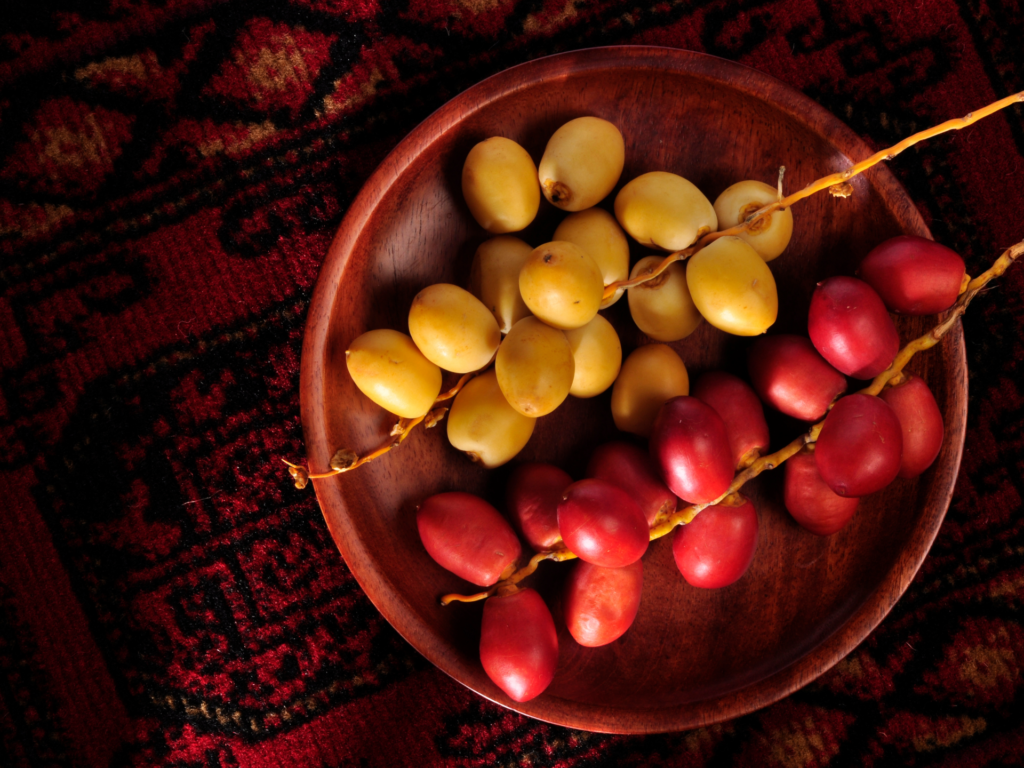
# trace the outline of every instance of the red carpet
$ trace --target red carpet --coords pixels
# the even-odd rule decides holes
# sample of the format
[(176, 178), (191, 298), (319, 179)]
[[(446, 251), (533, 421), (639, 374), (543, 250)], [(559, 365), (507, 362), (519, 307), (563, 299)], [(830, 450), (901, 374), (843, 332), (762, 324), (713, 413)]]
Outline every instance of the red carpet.
[[(1014, 0), (935, 0), (924, 3), (726, 0), (648, 4), (530, 0), (235, 0), (56, 0), (6, 4), (0, 24), (0, 653), (0, 764), (19, 766), (730, 766), (996, 766), (1024, 764), (1024, 478), (1024, 267), (1017, 266), (973, 304), (964, 322), (971, 376), (968, 433), (957, 491), (935, 546), (909, 591), (867, 642), (813, 685), (760, 712), (702, 731), (640, 738), (571, 731), (524, 718), (481, 699), (430, 666), (387, 625), (362, 593), (333, 546), (312, 492), (293, 489), (277, 458), (302, 455), (297, 368), (306, 309), (322, 258), (349, 202), (380, 160), (414, 126), (453, 95), (506, 66), (558, 51), (607, 44), (654, 44), (694, 49), (742, 62), (798, 87), (878, 147), (1024, 88), (1024, 6)], [(1024, 106), (906, 153), (892, 165), (940, 241), (958, 250), (976, 275), (1004, 248), (1024, 238)]]

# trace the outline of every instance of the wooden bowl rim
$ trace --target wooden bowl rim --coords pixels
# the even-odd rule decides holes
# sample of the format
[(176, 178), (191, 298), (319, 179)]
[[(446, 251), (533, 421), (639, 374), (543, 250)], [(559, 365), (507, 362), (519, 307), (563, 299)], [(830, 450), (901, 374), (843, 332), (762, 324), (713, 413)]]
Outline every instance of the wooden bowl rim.
[[(966, 428), (966, 396), (956, 434), (946, 434), (954, 449), (953, 464), (936, 489), (942, 501), (924, 513), (893, 565), (853, 614), (809, 652), (767, 677), (715, 698), (658, 710), (621, 709), (560, 699), (547, 693), (523, 705), (510, 700), (493, 686), (484, 692), (467, 682), (483, 674), (478, 665), (470, 665), (445, 646), (388, 577), (375, 567), (372, 551), (356, 534), (340, 492), (341, 476), (312, 481), (329, 531), (356, 580), (384, 617), (417, 651), (445, 673), (491, 701), (537, 719), (572, 728), (611, 733), (650, 733), (686, 730), (732, 719), (772, 704), (820, 676), (848, 654), (882, 621), (916, 575), (936, 536), (947, 511), (960, 464)], [(847, 125), (805, 95), (771, 76), (735, 62), (687, 50), (650, 46), (612, 46), (577, 50), (532, 60), (495, 74), (455, 96), (415, 128), (390, 153), (367, 180), (345, 216), (324, 260), (309, 308), (302, 352), (300, 378), (301, 417), (309, 465), (315, 471), (325, 471), (335, 448), (327, 444), (323, 368), (333, 308), (348, 258), (375, 210), (407, 168), (438, 139), (476, 111), (525, 86), (594, 70), (631, 68), (679, 73), (717, 82), (771, 106), (819, 136), (844, 156), (860, 159), (873, 152)], [(931, 238), (931, 234), (903, 187), (883, 164), (867, 173), (867, 178), (887, 209), (900, 209), (916, 234)], [(966, 393), (968, 371), (960, 321), (947, 339), (953, 376), (950, 386)]]

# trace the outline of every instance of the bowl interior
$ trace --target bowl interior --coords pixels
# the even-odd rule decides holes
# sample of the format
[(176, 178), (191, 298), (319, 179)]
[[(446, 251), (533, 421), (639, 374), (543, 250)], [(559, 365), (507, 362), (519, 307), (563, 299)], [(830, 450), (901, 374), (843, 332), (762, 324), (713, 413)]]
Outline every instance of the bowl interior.
[[(733, 717), (769, 703), (817, 676), (845, 655), (878, 623), (907, 586), (937, 531), (950, 497), (962, 446), (966, 378), (960, 329), (946, 343), (915, 360), (910, 369), (928, 379), (946, 419), (947, 439), (937, 463), (917, 481), (900, 481), (863, 501), (853, 521), (838, 534), (823, 539), (798, 528), (781, 505), (781, 472), (767, 473), (745, 489), (760, 513), (760, 539), (753, 565), (741, 582), (722, 590), (689, 588), (674, 566), (669, 538), (654, 542), (645, 558), (643, 599), (636, 623), (623, 638), (601, 649), (579, 648), (558, 619), (560, 588), (572, 564), (546, 564), (528, 581), (548, 599), (560, 628), (560, 658), (556, 677), (544, 695), (523, 705), (511, 702), (487, 679), (476, 657), (482, 604), (437, 606), (440, 594), (477, 590), (434, 564), (418, 541), (414, 507), (432, 493), (456, 489), (483, 495), (500, 508), (510, 466), (487, 472), (450, 447), (441, 428), (419, 432), (381, 460), (315, 485), (326, 520), (348, 564), (378, 608), (412, 645), (448, 674), (489, 698), (541, 719), (591, 730), (630, 732), (675, 730)], [(779, 166), (786, 165), (785, 189), (797, 189), (870, 153), (848, 129), (808, 99), (771, 78), (731, 63), (685, 52), (642, 48), (579, 52), (541, 60), (507, 71), (462, 94), (416, 129), (375, 173), (349, 212), (324, 265), (310, 314), (302, 371), (303, 418), (311, 468), (322, 470), (337, 447), (362, 452), (380, 443), (394, 420), (358, 392), (345, 370), (345, 349), (356, 336), (375, 327), (407, 331), (406, 315), (414, 294), (437, 281), (466, 285), (473, 251), (488, 236), (474, 222), (460, 196), (461, 165), (472, 144), (495, 134), (515, 139), (538, 161), (547, 139), (564, 121), (593, 114), (618, 124), (626, 140), (626, 165), (620, 184), (646, 171), (669, 170), (692, 180), (711, 200), (734, 181), (753, 177), (774, 185)], [(898, 233), (929, 234), (915, 209), (888, 171), (879, 168), (853, 180), (854, 195), (844, 200), (820, 193), (794, 207), (795, 231), (789, 250), (771, 264), (779, 289), (781, 314), (772, 332), (806, 333), (806, 312), (815, 282), (834, 274), (851, 274), (870, 247)], [(532, 440), (515, 461), (552, 461), (580, 478), (593, 445), (616, 437), (608, 392), (589, 401), (571, 399), (538, 423)], [(725, 335), (706, 324), (675, 345), (692, 376), (717, 367), (745, 376), (745, 351), (751, 340)], [(519, 236), (535, 246), (547, 241), (564, 214), (543, 201), (537, 220)], [(604, 313), (619, 331), (626, 354), (646, 340), (633, 325), (624, 299)], [(803, 431), (797, 422), (770, 414), (774, 448)], [(923, 331), (927, 320), (901, 318), (897, 323), (904, 342)], [(634, 244), (633, 261), (650, 252)]]

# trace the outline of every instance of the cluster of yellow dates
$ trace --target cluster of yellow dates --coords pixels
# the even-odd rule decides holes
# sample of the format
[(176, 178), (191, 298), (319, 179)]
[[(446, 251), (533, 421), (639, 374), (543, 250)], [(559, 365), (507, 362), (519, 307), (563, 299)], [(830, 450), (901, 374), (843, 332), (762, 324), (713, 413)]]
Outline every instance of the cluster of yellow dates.
[[(590, 398), (613, 386), (612, 411), (618, 429), (646, 436), (663, 401), (689, 392), (688, 372), (679, 356), (664, 343), (641, 346), (623, 362), (619, 335), (599, 311), (619, 301), (625, 288), (604, 297), (606, 286), (652, 273), (667, 252), (683, 250), (707, 233), (738, 224), (759, 208), (776, 200), (776, 189), (758, 181), (742, 181), (729, 187), (712, 204), (695, 185), (679, 175), (660, 171), (643, 174), (624, 185), (614, 199), (614, 215), (596, 206), (615, 189), (625, 164), (625, 142), (616, 125), (596, 117), (582, 117), (565, 124), (551, 136), (539, 165), (513, 140), (495, 136), (472, 147), (461, 174), (463, 195), (475, 220), (494, 237), (481, 244), (474, 257), (468, 290), (447, 283), (428, 286), (414, 298), (408, 317), (409, 336), (392, 330), (369, 331), (356, 339), (346, 353), (348, 369), (357, 387), (376, 403), (402, 418), (417, 418), (430, 410), (441, 389), (441, 369), (460, 374), (492, 367), (466, 384), (453, 401), (447, 428), (450, 443), (489, 468), (508, 462), (531, 437), (536, 419), (553, 411), (569, 396)], [(674, 262), (659, 276), (628, 289), (629, 311), (640, 330), (656, 342), (673, 342), (691, 334), (703, 319), (731, 334), (761, 335), (776, 319), (778, 303), (775, 281), (766, 263), (783, 252), (792, 234), (792, 213), (787, 209), (773, 213), (739, 236), (722, 236), (684, 262)], [(552, 241), (534, 248), (510, 233), (522, 230), (535, 219), (542, 196), (568, 214), (555, 230)], [(639, 259), (630, 272), (627, 234), (641, 244), (663, 253)]]

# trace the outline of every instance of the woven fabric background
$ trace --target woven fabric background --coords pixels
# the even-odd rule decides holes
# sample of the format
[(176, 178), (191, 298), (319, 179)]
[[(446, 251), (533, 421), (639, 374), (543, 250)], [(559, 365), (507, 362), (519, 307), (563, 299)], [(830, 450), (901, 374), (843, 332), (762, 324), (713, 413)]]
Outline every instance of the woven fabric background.
[[(803, 90), (876, 147), (1024, 88), (1024, 8), (1018, 0), (702, 0), (637, 4), (612, 0), (47, 0), (6, 3), (0, 15), (0, 709), (0, 764), (22, 766), (642, 766), (996, 766), (1024, 764), (1024, 515), (1024, 267), (1014, 268), (972, 306), (964, 323), (971, 376), (968, 435), (955, 497), (937, 542), (909, 591), (870, 639), (817, 682), (765, 710), (708, 729), (642, 738), (599, 735), (542, 724), (490, 704), (431, 667), (386, 624), (358, 587), (330, 539), (312, 492), (293, 489), (277, 458), (302, 456), (298, 367), (305, 314), (321, 261), (347, 206), (376, 165), (417, 123), (458, 92), (505, 67), (558, 51), (598, 45), (640, 43), (688, 48), (740, 61)], [(921, 145), (892, 163), (938, 240), (960, 251), (975, 275), (1004, 248), (1024, 237), (1024, 107), (1015, 107), (969, 130)]]

